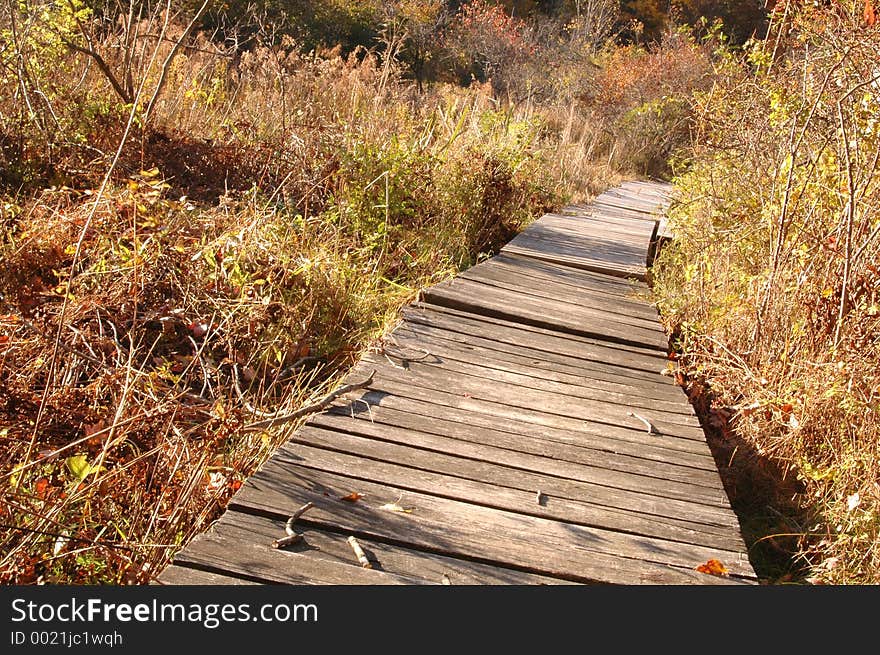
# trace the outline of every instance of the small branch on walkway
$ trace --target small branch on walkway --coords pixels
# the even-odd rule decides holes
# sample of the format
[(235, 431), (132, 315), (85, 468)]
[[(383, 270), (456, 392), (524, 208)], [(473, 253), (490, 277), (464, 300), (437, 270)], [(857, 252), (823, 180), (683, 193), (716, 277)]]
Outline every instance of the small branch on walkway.
[(271, 544), (273, 548), (280, 549), (298, 542), (302, 540), (303, 535), (298, 533), (294, 533), (282, 538), (275, 540)]
[(246, 425), (241, 429), (244, 431), (255, 431), (285, 423), (290, 422), (309, 414), (321, 411), (327, 407), (335, 400), (341, 396), (352, 391), (365, 388), (372, 384), (376, 370), (373, 370), (369, 377), (365, 380), (361, 382), (345, 385), (325, 396), (322, 400), (302, 408), (290, 414), (279, 416), (269, 419), (263, 420)]
[(288, 534), (292, 534), (292, 527), (295, 521), (299, 518), (306, 512), (314, 507), (314, 505), (312, 502), (308, 502), (294, 513), (288, 520), (285, 528)]
[(286, 523), (285, 527), (286, 537), (272, 541), (272, 548), (281, 548), (296, 543), (304, 537), (294, 531), (293, 526), (296, 520), (309, 510), (314, 507), (314, 503), (310, 502), (293, 513)]
[(637, 419), (644, 423), (646, 426), (649, 434), (659, 434), (654, 425), (650, 421), (638, 414), (634, 412), (629, 412), (628, 415)]
[(348, 541), (360, 564), (364, 568), (373, 569), (372, 565), (366, 556), (360, 545), (354, 536), (349, 536)]

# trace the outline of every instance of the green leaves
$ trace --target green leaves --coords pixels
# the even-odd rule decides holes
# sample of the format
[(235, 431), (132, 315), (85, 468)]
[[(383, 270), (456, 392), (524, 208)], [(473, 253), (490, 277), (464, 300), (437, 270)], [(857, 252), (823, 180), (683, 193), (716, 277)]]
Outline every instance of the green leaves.
[(85, 455), (80, 454), (70, 457), (65, 460), (65, 466), (68, 472), (76, 482), (81, 482), (91, 473), (98, 469), (96, 467), (92, 467)]

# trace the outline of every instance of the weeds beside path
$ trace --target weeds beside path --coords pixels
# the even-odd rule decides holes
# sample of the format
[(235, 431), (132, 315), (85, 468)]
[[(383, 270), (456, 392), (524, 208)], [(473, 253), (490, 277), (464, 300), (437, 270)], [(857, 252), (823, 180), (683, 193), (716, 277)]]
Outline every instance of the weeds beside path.
[(297, 424), (262, 434), (241, 429), (249, 422), (296, 409), (333, 388), (357, 356), (416, 293), (485, 257), (543, 211), (605, 187), (620, 174), (666, 173), (669, 156), (689, 137), (688, 93), (709, 83), (710, 51), (681, 32), (671, 32), (662, 46), (621, 48), (574, 22), (549, 39), (491, 8), (461, 24), (448, 47), (469, 62), (489, 37), (503, 46), (483, 72), (492, 74), (465, 87), (442, 80), (409, 82), (393, 48), (303, 54), (287, 34), (226, 53), (207, 37), (162, 16), (96, 16), (82, 3), (35, 2), (0, 5), (0, 278), (0, 581), (18, 583), (144, 583), (152, 579), (178, 548), (216, 516), (237, 488)]

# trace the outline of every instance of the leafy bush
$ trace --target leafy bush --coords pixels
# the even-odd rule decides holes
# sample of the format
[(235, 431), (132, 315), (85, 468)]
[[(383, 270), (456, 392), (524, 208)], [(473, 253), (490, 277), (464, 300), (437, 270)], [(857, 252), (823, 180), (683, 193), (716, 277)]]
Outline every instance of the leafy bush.
[(804, 485), (798, 500), (812, 520), (783, 526), (781, 531), (800, 535), (800, 552), (811, 565), (815, 582), (880, 582), (880, 449), (880, 188), (877, 176), (880, 103), (875, 55), (880, 44), (877, 28), (864, 22), (861, 5), (849, 4), (830, 9), (803, 9), (777, 25), (775, 38), (751, 44), (742, 63), (729, 59), (715, 87), (696, 96), (702, 144), (694, 149), (687, 172), (676, 181), (682, 196), (672, 215), (675, 243), (664, 252), (656, 274), (665, 320), (681, 334), (681, 345), (693, 374), (709, 383), (723, 409), (732, 416), (736, 432)]

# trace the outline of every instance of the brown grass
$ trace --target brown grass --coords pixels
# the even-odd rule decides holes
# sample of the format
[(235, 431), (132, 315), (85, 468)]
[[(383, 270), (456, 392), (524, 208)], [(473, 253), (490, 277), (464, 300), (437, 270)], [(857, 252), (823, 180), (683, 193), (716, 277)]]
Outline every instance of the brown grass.
[[(0, 264), (0, 581), (20, 583), (143, 583), (151, 580), (177, 550), (218, 515), (234, 492), (297, 424), (258, 434), (241, 429), (250, 422), (298, 408), (334, 388), (348, 367), (417, 292), (492, 252), (531, 219), (567, 198), (582, 200), (625, 174), (663, 172), (668, 156), (687, 136), (680, 98), (703, 84), (708, 62), (703, 49), (678, 36), (654, 51), (635, 49), (600, 55), (568, 52), (559, 61), (558, 86), (548, 97), (511, 106), (494, 97), (491, 83), (462, 88), (438, 83), (422, 93), (404, 80), (398, 63), (362, 49), (343, 59), (333, 50), (321, 57), (300, 54), (291, 42), (226, 54), (201, 35), (187, 38), (175, 59), (167, 58), (182, 29), (172, 23), (166, 36), (124, 60), (126, 32), (92, 44), (121, 79), (129, 66), (133, 89), (142, 89), (132, 105), (124, 104), (92, 60), (46, 37), (39, 43), (18, 39), (0, 71), (0, 183), (2, 187)], [(634, 65), (653, 65), (659, 77), (648, 82), (627, 76)], [(170, 63), (151, 115), (143, 116), (166, 61)], [(671, 141), (662, 130), (670, 124), (677, 130)], [(530, 69), (546, 81), (546, 67)], [(156, 30), (156, 22), (129, 29)], [(616, 92), (613, 112), (605, 100)], [(598, 97), (580, 91), (600, 88)]]
[[(794, 496), (801, 519), (779, 522), (778, 532), (796, 536), (798, 554), (811, 565), (809, 579), (814, 582), (875, 583), (880, 579), (880, 314), (880, 249), (877, 136), (876, 52), (879, 44), (877, 28), (861, 25), (861, 16), (828, 11), (797, 13), (781, 30), (779, 40), (755, 45), (744, 67), (728, 66), (712, 92), (697, 98), (702, 114), (703, 145), (695, 150), (688, 172), (678, 182), (683, 195), (673, 215), (677, 239), (658, 271), (658, 288), (667, 322), (679, 332), (687, 371), (713, 389), (716, 407), (727, 413), (738, 438), (803, 489)], [(790, 497), (779, 497), (777, 508), (789, 505)]]
[[(0, 263), (0, 408), (2, 497), (0, 577), (7, 582), (148, 582), (176, 550), (220, 512), (234, 491), (296, 424), (261, 434), (241, 430), (248, 422), (296, 408), (329, 391), (366, 345), (423, 286), (440, 280), (492, 249), (557, 200), (552, 182), (541, 172), (542, 147), (537, 124), (494, 109), (481, 93), (450, 88), (422, 98), (373, 57), (321, 60), (264, 48), (242, 56), (234, 74), (224, 59), (195, 51), (177, 59), (150, 125), (136, 127), (103, 194), (96, 189), (124, 127), (125, 112), (108, 102), (103, 79), (88, 73), (81, 100), (106, 104), (102, 137), (78, 146), (99, 128), (90, 122), (79, 135), (20, 125), (16, 183), (38, 187), (53, 178), (66, 184), (34, 194), (7, 195)], [(58, 111), (82, 112), (83, 108), (57, 104)]]

